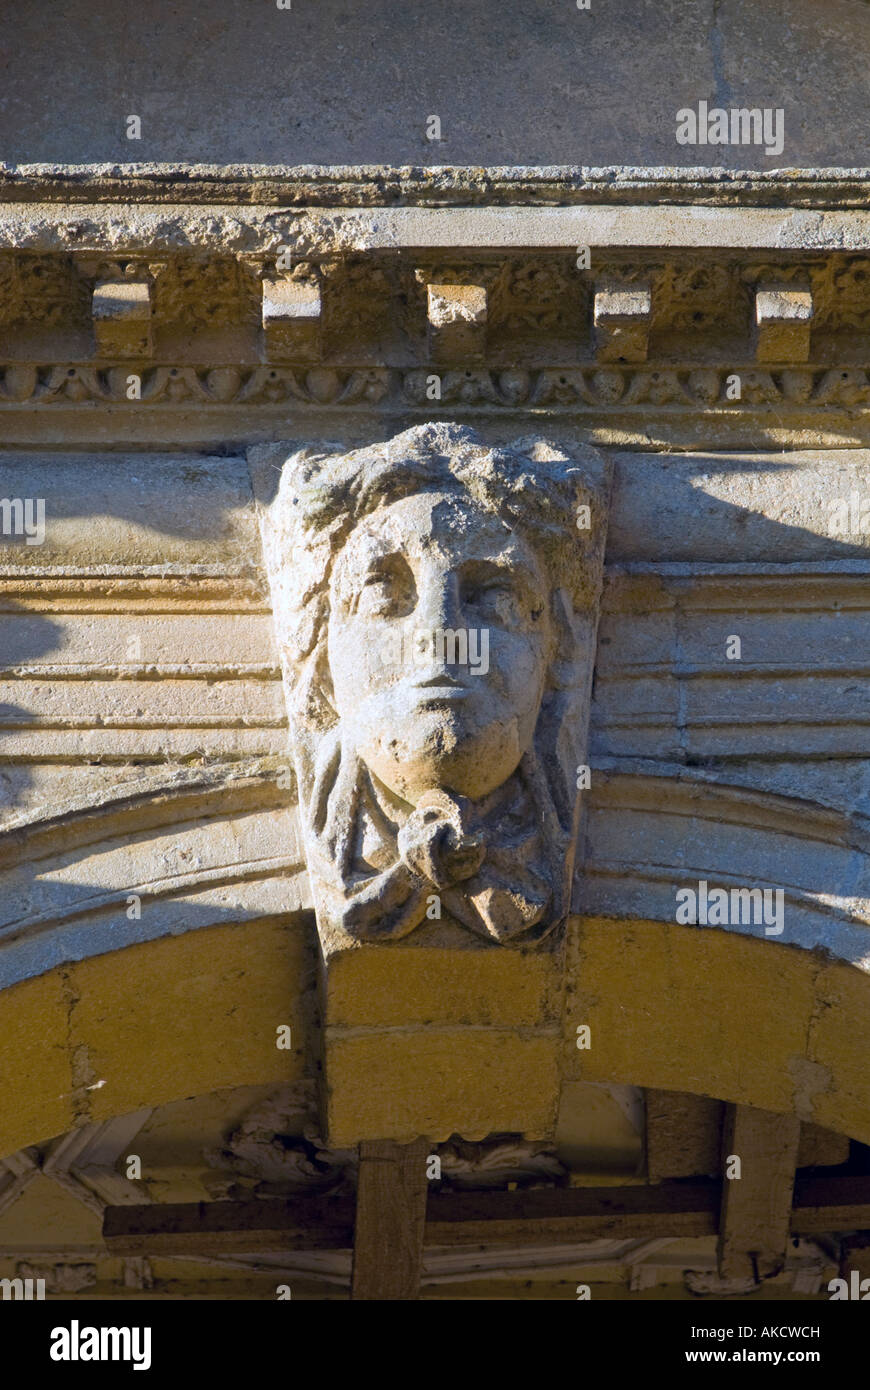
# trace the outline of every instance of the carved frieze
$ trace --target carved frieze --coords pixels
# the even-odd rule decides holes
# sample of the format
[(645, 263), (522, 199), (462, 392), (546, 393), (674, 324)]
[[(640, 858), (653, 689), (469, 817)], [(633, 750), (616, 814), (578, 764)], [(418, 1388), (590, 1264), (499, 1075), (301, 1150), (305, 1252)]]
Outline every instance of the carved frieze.
[[(474, 340), (469, 356), (495, 368), (595, 362), (594, 287), (598, 286), (649, 287), (649, 356), (659, 363), (751, 359), (756, 291), (766, 285), (807, 285), (814, 307), (812, 332), (826, 337), (818, 363), (855, 359), (856, 345), (848, 335), (870, 331), (870, 257), (863, 253), (807, 252), (782, 256), (673, 250), (668, 253), (603, 247), (589, 253), (588, 263), (573, 252), (521, 250), (436, 260), (425, 249), (414, 255), (383, 250), (340, 254), (325, 246), (316, 255), (285, 248), (286, 263), (269, 251), (232, 253), (225, 248), (145, 255), (0, 251), (0, 313), (6, 359), (58, 364), (68, 352), (71, 366), (112, 361), (111, 343), (81, 338), (93, 325), (93, 291), (99, 283), (134, 279), (152, 282), (155, 358), (164, 364), (207, 369), (232, 363), (251, 368), (270, 357), (261, 329), (263, 282), (285, 285), (300, 276), (319, 285), (322, 305), (317, 345), (309, 355), (343, 370), (363, 363), (402, 371), (440, 359), (443, 324), (430, 324), (430, 286), (456, 286), (486, 294), (486, 312), (474, 307)], [(57, 356), (49, 350), (55, 333)]]
[(531, 1188), (569, 1185), (569, 1171), (555, 1152), (552, 1145), (527, 1141), (518, 1136), (495, 1136), (483, 1142), (471, 1142), (455, 1139), (439, 1147), (441, 1182), (443, 1189), (462, 1190), (483, 1190), (508, 1186)]
[(87, 286), (77, 274), (70, 256), (37, 256), (20, 253), (8, 253), (0, 257), (0, 323), (8, 330), (37, 322), (50, 327), (67, 324), (80, 328), (88, 323), (90, 297)]
[[(557, 365), (538, 369), (469, 367), (438, 372), (438, 399), (432, 400), (431, 372), (421, 368), (404, 371), (379, 367), (295, 369), (277, 366), (226, 365), (214, 367), (172, 366), (137, 367), (141, 396), (130, 396), (130, 363), (99, 368), (80, 364), (8, 364), (0, 367), (0, 409), (126, 403), (132, 411), (160, 405), (338, 407), (382, 406), (393, 410), (417, 408), (431, 416), (438, 405), (504, 411), (520, 407), (570, 410), (570, 414), (620, 414), (638, 406), (700, 413), (713, 407), (735, 418), (747, 410), (768, 410), (779, 418), (791, 407), (809, 407), (814, 413), (870, 405), (870, 371), (853, 365), (774, 368), (738, 361), (726, 367), (692, 364), (669, 367), (638, 367), (618, 362), (586, 367)], [(733, 377), (739, 378), (739, 394), (729, 386)]]
[(626, 246), (457, 249), (323, 244), (272, 239), (258, 250), (249, 244), (122, 250), (0, 251), (0, 412), (18, 443), (89, 433), (90, 421), (104, 409), (120, 439), (146, 437), (174, 420), (188, 441), (275, 436), (278, 411), (372, 415), (398, 422), (534, 412), (579, 423), (589, 441), (601, 445), (658, 442), (691, 447), (707, 429), (710, 442), (732, 447), (750, 444), (759, 427), (779, 444), (863, 443), (870, 430), (870, 257), (865, 253), (652, 247), (644, 251)]

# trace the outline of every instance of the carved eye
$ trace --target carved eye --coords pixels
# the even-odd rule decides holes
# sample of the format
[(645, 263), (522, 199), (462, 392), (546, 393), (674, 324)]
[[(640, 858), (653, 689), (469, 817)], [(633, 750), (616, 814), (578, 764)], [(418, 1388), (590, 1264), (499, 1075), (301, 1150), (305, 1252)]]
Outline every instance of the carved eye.
[(504, 582), (496, 581), (488, 582), (473, 582), (464, 587), (463, 598), (465, 603), (475, 605), (494, 599), (500, 595), (510, 593), (510, 586)]
[(396, 617), (404, 615), (412, 610), (415, 602), (415, 588), (412, 575), (405, 561), (400, 556), (386, 558), (377, 562), (365, 577), (356, 598), (355, 611), (365, 616), (384, 617)]
[(472, 612), (482, 624), (489, 622), (509, 628), (523, 626), (529, 622), (537, 624), (544, 610), (540, 595), (535, 586), (530, 584), (520, 571), (485, 563), (476, 565), (462, 577), (461, 598), (464, 607)]
[(461, 586), (461, 600), (464, 608), (476, 610), (483, 615), (502, 621), (510, 621), (515, 616), (516, 600), (513, 583), (510, 576), (502, 572), (491, 571), (465, 576)]

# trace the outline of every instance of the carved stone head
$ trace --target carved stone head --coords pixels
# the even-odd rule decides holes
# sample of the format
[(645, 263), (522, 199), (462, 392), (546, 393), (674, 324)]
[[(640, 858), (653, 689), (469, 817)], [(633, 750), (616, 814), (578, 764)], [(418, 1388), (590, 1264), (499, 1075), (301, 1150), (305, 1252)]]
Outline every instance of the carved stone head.
[(355, 452), (301, 450), (285, 460), (275, 497), (264, 519), (264, 537), (286, 686), (305, 844), (321, 932), (375, 940), (397, 939), (442, 914), (493, 941), (540, 939), (565, 917), (576, 823), (576, 779), (584, 748), (601, 560), (601, 457), (587, 449), (574, 458), (536, 438), (493, 449), (466, 426), (432, 423)]

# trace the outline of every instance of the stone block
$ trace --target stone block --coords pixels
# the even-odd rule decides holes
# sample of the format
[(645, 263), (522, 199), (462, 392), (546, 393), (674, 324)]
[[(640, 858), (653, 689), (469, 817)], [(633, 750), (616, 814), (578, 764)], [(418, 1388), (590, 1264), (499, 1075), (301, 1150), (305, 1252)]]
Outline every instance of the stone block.
[(371, 945), (366, 950), (352, 949), (333, 953), (325, 985), (327, 1023), (334, 1029), (446, 1026), (454, 1027), (531, 1028), (557, 1023), (561, 1000), (561, 952), (550, 949), (531, 952), (451, 945), (401, 948)]
[(151, 322), (152, 314), (151, 284), (145, 280), (113, 281), (100, 281), (95, 285), (92, 300), (93, 323), (98, 357), (132, 358), (151, 357), (153, 349)]
[(430, 355), (434, 361), (447, 362), (481, 360), (484, 354), (488, 309), (487, 287), (479, 284), (463, 284), (429, 283), (427, 287), (427, 308)]
[(79, 572), (117, 564), (121, 555), (126, 566), (166, 566), (169, 573), (197, 564), (237, 570), (240, 564), (256, 570), (259, 550), (257, 520), (252, 503), (249, 474), (243, 459), (199, 456), (194, 467), (185, 454), (129, 451), (35, 452), (4, 451), (0, 460), (0, 497), (46, 498), (45, 543), (15, 548), (16, 564), (48, 567), (72, 566)]
[[(68, 1043), (79, 1088), (89, 1096), (90, 1116), (95, 1121), (153, 1104), (226, 1086), (291, 1083), (304, 1075), (306, 1013), (302, 997), (312, 975), (303, 929), (277, 922), (257, 925), (228, 925), (145, 943), (79, 963), (73, 968), (71, 986), (75, 1007)], [(292, 1048), (280, 1049), (276, 1042), (278, 1025), (290, 1025)]]
[(263, 280), (262, 292), (262, 321), (266, 359), (270, 361), (319, 358), (321, 346), (322, 303), (319, 281), (314, 277)]
[(428, 1028), (337, 1035), (327, 1031), (327, 1143), (339, 1148), (379, 1137), (405, 1142), (423, 1134), (434, 1142), (444, 1142), (455, 1133), (474, 1140), (495, 1132), (523, 1133), (532, 1138), (552, 1137), (559, 1086), (559, 1038), (550, 1030), (536, 1032), (489, 1028)]
[(825, 561), (870, 554), (870, 528), (864, 529), (869, 455), (863, 448), (817, 451), (796, 449), (785, 455), (769, 452), (659, 454), (636, 452), (617, 453), (614, 463), (614, 483), (607, 541), (607, 564), (631, 562), (792, 564), (797, 561)]
[[(809, 953), (771, 948), (770, 943), (685, 926), (588, 918), (572, 923), (574, 938), (569, 944), (569, 1002), (566, 1012), (567, 1079), (641, 1085), (657, 1089), (682, 1090), (688, 1081), (695, 1093), (742, 1099), (787, 1113), (794, 1107), (795, 1087), (790, 1065), (804, 1056), (808, 1026), (814, 1003), (814, 960)], [(835, 1127), (836, 1100), (827, 1113), (809, 1111), (802, 1117)], [(590, 1027), (590, 1046), (578, 1050), (575, 1040), (577, 1025)], [(753, 1038), (751, 1068), (747, 1061), (746, 1038)]]
[(445, 1141), (453, 1132), (479, 1139), (493, 1132), (527, 1132), (536, 1137), (553, 1133), (559, 1091), (558, 1064), (563, 962), (561, 944), (534, 952), (483, 946), (461, 947), (449, 944), (402, 948), (373, 945), (332, 953), (324, 981), (328, 1143), (340, 1147), (369, 1138), (386, 1138), (406, 1142), (420, 1134)]
[(788, 285), (765, 284), (757, 287), (755, 300), (756, 360), (764, 362), (807, 361), (809, 357), (811, 324), (813, 316), (813, 297), (810, 289)]
[(594, 300), (595, 349), (597, 358), (602, 361), (643, 362), (647, 357), (649, 332), (652, 315), (652, 300), (650, 287), (646, 284), (626, 285), (605, 281), (597, 285)]
[(64, 973), (60, 971), (26, 980), (2, 993), (2, 1032), (0, 1036), (0, 1083), (5, 1100), (0, 1127), (0, 1152), (4, 1155), (68, 1130), (75, 1122), (73, 1087), (73, 1063), (68, 1050), (69, 1017), (72, 1000)]

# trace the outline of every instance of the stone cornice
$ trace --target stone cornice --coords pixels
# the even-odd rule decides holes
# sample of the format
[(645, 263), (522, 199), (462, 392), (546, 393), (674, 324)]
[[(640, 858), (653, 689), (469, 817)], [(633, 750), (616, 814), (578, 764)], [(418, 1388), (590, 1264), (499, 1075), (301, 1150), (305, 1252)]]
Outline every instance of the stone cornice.
[(183, 252), (242, 255), (266, 259), (287, 243), (296, 257), (315, 258), (376, 251), (493, 252), (524, 249), (564, 251), (580, 246), (602, 249), (723, 250), (798, 252), (870, 250), (870, 180), (859, 208), (821, 200), (818, 205), (803, 205), (785, 196), (758, 203), (716, 205), (692, 198), (688, 187), (680, 199), (622, 199), (618, 213), (606, 198), (587, 199), (585, 205), (550, 205), (529, 199), (502, 206), (496, 199), (477, 207), (472, 199), (461, 205), (375, 207), (335, 200), (321, 208), (310, 200), (295, 207), (277, 207), (261, 201), (255, 203), (167, 200), (157, 205), (147, 199), (38, 201), (0, 199), (0, 249), (147, 259)]
[(0, 164), (0, 202), (246, 204), (348, 207), (516, 205), (653, 204), (693, 203), (705, 205), (867, 209), (870, 190), (870, 169), (838, 167), (738, 171), (711, 167), (457, 166), (306, 165), (300, 166), (143, 163), (70, 165), (69, 164)]
[[(366, 206), (360, 201), (369, 170), (306, 170), (294, 188), (323, 193), (322, 206), (208, 201), (210, 171), (191, 165), (184, 201), (140, 200), (141, 183), (166, 171), (133, 170), (136, 200), (122, 205), (109, 199), (112, 170), (79, 169), (81, 201), (0, 201), (0, 414), (113, 411), (119, 442), (127, 438), (122, 419), (179, 407), (191, 426), (172, 438), (253, 438), (268, 413), (311, 408), (396, 415), (529, 412), (576, 417), (601, 442), (698, 441), (696, 421), (714, 425), (721, 441), (739, 445), (760, 429), (770, 442), (864, 442), (870, 399), (870, 198), (853, 208), (843, 190), (870, 187), (865, 171), (735, 176), (713, 171), (381, 170), (380, 199), (405, 206)], [(247, 171), (249, 191), (295, 171)], [(456, 206), (423, 206), (439, 180)], [(563, 175), (571, 195), (562, 207), (544, 205)], [(740, 189), (766, 198), (766, 205), (732, 205)], [(814, 187), (815, 206), (800, 205), (801, 187)], [(633, 199), (615, 207), (609, 194), (628, 189)], [(696, 202), (668, 203), (667, 188)], [(7, 435), (10, 442), (29, 441), (26, 429)], [(517, 189), (527, 201), (507, 206)], [(233, 411), (234, 428), (218, 423)]]

